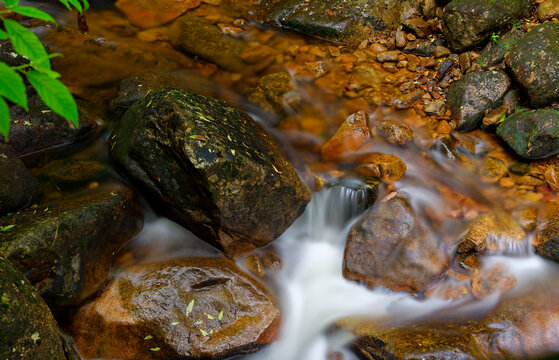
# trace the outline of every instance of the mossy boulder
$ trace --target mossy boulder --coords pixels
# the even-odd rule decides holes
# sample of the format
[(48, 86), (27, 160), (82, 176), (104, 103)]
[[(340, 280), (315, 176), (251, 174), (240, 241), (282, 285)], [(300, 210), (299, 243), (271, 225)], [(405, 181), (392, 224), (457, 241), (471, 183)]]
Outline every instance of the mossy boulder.
[(127, 111), (110, 137), (109, 143), (111, 159), (122, 172), (139, 187), (157, 210), (191, 230), (202, 239), (235, 257), (266, 244), (279, 236), (302, 212), (310, 199), (310, 193), (285, 158), (274, 140), (249, 116), (221, 101), (173, 89), (167, 88), (154, 91), (135, 104)]
[(367, 36), (371, 30), (381, 30), (385, 28), (393, 28), (399, 24), (401, 19), (409, 17), (415, 12), (419, 12), (419, 1), (415, 0), (383, 1), (353, 0), (334, 0), (316, 1), (294, 0), (281, 0), (272, 5), (267, 21), (277, 24), (283, 28), (297, 31), (310, 35), (337, 41), (354, 42)]
[[(78, 101), (79, 117), (79, 127), (77, 128), (67, 120), (61, 116), (56, 114), (51, 110), (36, 96), (29, 97), (29, 106), (33, 110), (29, 113), (20, 106), (16, 105), (10, 107), (10, 113), (11, 125), (10, 123), (9, 145), (15, 154), (19, 157), (31, 155), (35, 153), (62, 147), (91, 137), (98, 133), (102, 128), (103, 123), (102, 119), (83, 102)], [(4, 137), (0, 134), (0, 144), (5, 142)]]
[(555, 22), (546, 22), (524, 36), (512, 49), (506, 56), (506, 63), (514, 77), (523, 89), (529, 96), (532, 105), (539, 106), (550, 104), (559, 101), (559, 38), (557, 35), (559, 32), (559, 23)]
[(0, 216), (12, 211), (18, 210), (31, 204), (34, 197), (38, 192), (39, 183), (20, 160), (13, 154), (9, 146), (4, 144), (0, 144), (0, 178)]
[(4, 258), (0, 256), (0, 359), (65, 360), (63, 348), (56, 323), (48, 307), (43, 300), (35, 291), (27, 279)]
[(456, 122), (456, 130), (464, 132), (471, 131), (481, 126), (485, 111), (499, 106), (502, 99), (511, 85), (511, 81), (509, 77), (502, 72), (492, 71), (477, 71), (469, 73), (450, 87), (447, 93), (447, 106), (451, 111), (452, 117)]
[(351, 229), (347, 239), (344, 257), (344, 276), (349, 279), (365, 283), (369, 288), (381, 285), (395, 291), (408, 291), (414, 293), (424, 291), (428, 285), (440, 278), (448, 266), (449, 262), (445, 244), (433, 234), (428, 229), (416, 215), (409, 201), (405, 197), (398, 196), (386, 202), (375, 204)]
[(169, 28), (167, 35), (172, 45), (176, 48), (189, 54), (194, 55), (213, 63), (227, 70), (241, 72), (245, 70), (246, 65), (241, 56), (247, 45), (242, 41), (233, 37), (223, 33), (218, 26), (203, 18), (190, 14), (186, 14), (175, 20)]
[(497, 135), (509, 145), (513, 149), (515, 153), (524, 158), (532, 160), (546, 158), (555, 155), (559, 153), (559, 111), (555, 110), (538, 110), (526, 111), (518, 110), (504, 121), (497, 129)]
[(67, 194), (62, 201), (54, 201), (0, 219), (0, 226), (15, 225), (7, 231), (0, 232), (0, 254), (11, 261), (30, 281), (49, 305), (55, 307), (76, 305), (96, 292), (106, 281), (114, 258), (113, 253), (140, 230), (142, 225), (142, 218), (131, 189), (119, 184), (111, 185), (107, 184), (96, 189), (72, 194)]
[(504, 34), (493, 41), (489, 41), (481, 53), (477, 62), (481, 67), (486, 68), (500, 64), (505, 59), (505, 55), (519, 42), (523, 34), (523, 30), (513, 30)]
[(445, 6), (442, 17), (443, 23), (443, 32), (446, 42), (453, 51), (460, 52), (481, 44), (494, 32), (525, 14), (529, 8), (530, 4), (530, 0), (453, 0)]
[(134, 266), (127, 269), (114, 280), (102, 296), (81, 307), (73, 318), (69, 330), (76, 340), (75, 347), (86, 358), (106, 358), (127, 360), (170, 359), (223, 359), (234, 355), (254, 352), (275, 339), (279, 328), (280, 312), (275, 300), (266, 288), (240, 271), (234, 263), (226, 259), (208, 258), (173, 259), (162, 263)]

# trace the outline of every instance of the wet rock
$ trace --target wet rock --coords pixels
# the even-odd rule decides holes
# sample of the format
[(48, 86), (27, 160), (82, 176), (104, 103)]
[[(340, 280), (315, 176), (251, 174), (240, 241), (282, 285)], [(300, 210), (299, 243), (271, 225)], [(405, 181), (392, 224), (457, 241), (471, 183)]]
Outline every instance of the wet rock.
[(29, 280), (35, 287), (41, 296), (52, 306), (76, 305), (97, 291), (106, 280), (113, 261), (113, 252), (133, 236), (141, 229), (142, 219), (131, 189), (120, 185), (107, 185), (90, 192), (86, 195), (79, 193), (69, 195), (61, 202), (48, 203), (32, 209), (0, 219), (0, 226), (15, 225), (8, 231), (0, 232), (0, 254), (10, 260)]
[(222, 32), (219, 27), (213, 24), (209, 21), (197, 16), (187, 14), (174, 21), (167, 34), (172, 45), (177, 48), (189, 54), (194, 55), (213, 63), (227, 70), (241, 72), (245, 70), (246, 65), (241, 56), (246, 46), (244, 42)]
[(73, 319), (69, 332), (76, 338), (76, 348), (85, 358), (116, 358), (124, 360), (161, 359), (218, 359), (256, 351), (276, 338), (280, 317), (279, 309), (272, 296), (263, 286), (243, 273), (231, 262), (225, 259), (190, 258), (128, 268), (114, 281), (101, 297), (80, 308)]
[(404, 94), (403, 94), (397, 98), (393, 101), (393, 106), (397, 109), (406, 109), (411, 107), (416, 101), (420, 100), (423, 94), (423, 92), (421, 89), (417, 88), (408, 93)]
[(451, 110), (452, 118), (457, 122), (457, 131), (467, 132), (478, 128), (481, 124), (486, 110), (499, 106), (501, 101), (511, 84), (510, 78), (503, 73), (495, 71), (488, 72), (476, 71), (466, 75), (450, 87), (447, 94), (447, 106)]
[[(79, 128), (74, 127), (68, 120), (52, 112), (38, 97), (34, 96), (29, 99), (30, 108), (33, 108), (32, 112), (28, 113), (21, 107), (17, 105), (10, 107), (10, 114), (11, 124), (8, 144), (16, 155), (20, 157), (74, 143), (92, 137), (98, 133), (102, 128), (103, 123), (100, 117), (91, 110), (85, 103), (78, 101), (79, 117)], [(4, 137), (0, 134), (0, 143), (5, 141)]]
[(173, 89), (167, 88), (154, 91), (135, 104), (126, 112), (119, 125), (112, 134), (109, 141), (111, 159), (124, 174), (140, 188), (156, 209), (191, 230), (202, 239), (223, 250), (230, 256), (238, 256), (275, 239), (301, 214), (310, 198), (309, 191), (302, 183), (273, 140), (257, 123), (242, 112), (221, 101)]
[(25, 58), (17, 53), (14, 49), (10, 41), (6, 40), (2, 40), (4, 41), (0, 41), (0, 61), (5, 63), (10, 66), (21, 66), (27, 62)]
[(409, 125), (390, 120), (384, 120), (379, 125), (379, 129), (380, 135), (386, 138), (390, 143), (399, 145), (411, 141), (413, 136), (413, 132), (409, 126)]
[(369, 211), (352, 228), (348, 236), (344, 258), (344, 276), (349, 279), (363, 282), (369, 287), (383, 285), (395, 291), (401, 291), (420, 292), (426, 289), (428, 285), (439, 278), (448, 266), (449, 262), (444, 243), (428, 232), (427, 228), (416, 215), (410, 204), (405, 198), (398, 196), (383, 203), (377, 204)]
[(433, 55), (435, 50), (436, 45), (431, 42), (432, 41), (426, 40), (415, 40), (414, 42), (408, 43), (404, 49), (404, 53), (411, 54), (419, 56), (428, 57)]
[(503, 293), (513, 289), (517, 283), (516, 279), (507, 269), (503, 264), (498, 263), (488, 269), (486, 269), (479, 271), (472, 280), (472, 292), (476, 298), (483, 299), (497, 292)]
[(510, 110), (511, 110), (507, 104), (504, 104), (497, 108), (487, 111), (483, 119), (482, 124), (482, 128), (485, 129), (485, 128), (497, 125), (505, 120)]
[(392, 51), (388, 51), (377, 54), (377, 61), (382, 63), (385, 62), (397, 62), (401, 53), (400, 51), (394, 50)]
[(420, 17), (414, 16), (409, 18), (402, 20), (401, 24), (406, 28), (415, 33), (418, 37), (423, 38), (427, 36), (431, 33), (432, 29), (431, 24)]
[(487, 183), (492, 183), (496, 182), (500, 179), (508, 174), (508, 169), (504, 161), (498, 158), (490, 156), (483, 157), (482, 166), (479, 172), (482, 180)]
[(559, 47), (559, 37), (556, 36), (559, 31), (559, 23), (553, 22), (546, 22), (525, 35), (512, 49), (506, 56), (506, 64), (513, 74), (516, 80), (529, 96), (531, 103), (535, 106), (546, 105), (554, 102), (559, 101), (559, 88), (557, 85), (559, 82), (559, 53), (557, 50)]
[(433, 53), (433, 55), (437, 58), (446, 57), (450, 55), (451, 53), (451, 51), (447, 48), (443, 46), (435, 46)]
[(200, 0), (183, 0), (179, 1), (171, 0), (154, 1), (144, 0), (119, 0), (114, 4), (118, 9), (124, 13), (131, 23), (141, 28), (151, 28), (159, 26), (169, 22), (177, 18), (188, 10), (196, 7), (200, 5)]
[(56, 322), (44, 301), (34, 290), (25, 277), (5, 259), (0, 256), (0, 292), (1, 296), (0, 309), (0, 358), (7, 359), (65, 360), (65, 358)]
[(540, 159), (555, 155), (559, 153), (559, 111), (553, 110), (536, 110), (532, 111), (517, 111), (506, 119), (497, 129), (497, 135), (509, 145), (513, 149), (516, 154), (527, 159)]
[(405, 175), (407, 167), (401, 159), (394, 155), (373, 153), (363, 156), (360, 160), (360, 164), (356, 167), (356, 171), (363, 176), (370, 178), (379, 178), (386, 183), (392, 183), (401, 179)]
[(534, 247), (537, 254), (545, 258), (559, 263), (559, 204), (555, 202), (547, 202), (544, 207), (536, 229), (536, 237), (534, 241)]
[(0, 216), (12, 211), (18, 210), (30, 205), (38, 191), (38, 182), (25, 166), (12, 152), (8, 145), (0, 144), (0, 169), (2, 169), (0, 173)]
[[(291, 107), (300, 97), (292, 92), (295, 88), (294, 84), (290, 75), (285, 72), (280, 72), (267, 75), (261, 78), (253, 92), (249, 95), (249, 100), (258, 104), (268, 111), (278, 112)], [(289, 95), (293, 93), (293, 97)]]
[(519, 42), (523, 34), (522, 30), (514, 30), (507, 33), (493, 41), (489, 41), (480, 55), (477, 62), (480, 66), (485, 67), (491, 67), (496, 65), (500, 63), (505, 60), (505, 55)]
[(102, 182), (110, 177), (110, 172), (105, 165), (95, 160), (77, 159), (65, 159), (61, 160), (56, 160), (49, 163), (41, 169), (37, 175), (43, 183), (54, 182), (56, 187), (61, 190), (68, 190), (80, 187), (85, 187), (95, 182)]
[(438, 115), (442, 115), (444, 112), (445, 108), (445, 104), (444, 100), (433, 100), (435, 101), (430, 101), (424, 108), (425, 113), (430, 114)]
[(409, 18), (413, 12), (419, 12), (418, 1), (414, 0), (394, 1), (395, 0), (381, 1), (351, 0), (330, 0), (310, 2), (303, 0), (280, 0), (274, 5), (267, 21), (278, 24), (284, 28), (323, 38), (347, 42), (354, 42), (368, 35), (373, 30), (380, 30), (386, 27), (392, 28), (398, 25), (401, 19)]
[(539, 4), (537, 11), (537, 15), (539, 20), (543, 21), (559, 17), (559, 1), (557, 0), (546, 0)]
[(332, 161), (343, 160), (345, 156), (359, 149), (363, 143), (371, 137), (370, 131), (368, 125), (368, 114), (364, 111), (360, 111), (350, 115), (338, 129), (335, 135), (331, 138), (323, 145), (321, 150), (322, 158), (327, 161)]
[(456, 52), (461, 52), (469, 48), (479, 45), (495, 31), (526, 13), (531, 3), (527, 0), (496, 0), (492, 1), (478, 0), (452, 0), (444, 9), (442, 18), (443, 22), (443, 32), (446, 41), (451, 49)]
[(461, 253), (471, 251), (479, 252), (487, 248), (492, 251), (499, 250), (515, 250), (515, 248), (521, 247), (522, 240), (526, 237), (526, 234), (512, 216), (507, 212), (495, 210), (491, 212), (483, 214), (479, 216), (466, 225), (464, 233), (458, 245), (457, 252)]

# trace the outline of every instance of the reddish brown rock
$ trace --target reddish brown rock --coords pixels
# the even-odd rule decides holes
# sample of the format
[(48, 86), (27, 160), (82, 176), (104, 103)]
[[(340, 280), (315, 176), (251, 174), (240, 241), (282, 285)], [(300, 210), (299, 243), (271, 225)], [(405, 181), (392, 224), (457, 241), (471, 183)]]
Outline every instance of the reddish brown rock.
[(538, 221), (536, 236), (534, 243), (536, 253), (545, 258), (559, 263), (559, 204), (556, 202), (550, 202), (546, 204)]
[(345, 250), (344, 276), (349, 279), (363, 282), (369, 287), (383, 285), (395, 291), (402, 291), (419, 292), (425, 290), (427, 286), (439, 278), (448, 266), (449, 262), (444, 243), (428, 231), (416, 215), (407, 199), (398, 196), (388, 201), (378, 204), (365, 214), (363, 218), (353, 226), (349, 234)]
[(323, 159), (327, 161), (333, 161), (342, 160), (344, 156), (358, 149), (364, 142), (370, 138), (370, 131), (368, 125), (368, 114), (364, 111), (358, 111), (357, 113), (351, 114), (339, 128), (334, 136), (323, 145), (321, 152)]
[(142, 0), (118, 0), (115, 5), (122, 11), (133, 24), (141, 28), (149, 28), (156, 27), (169, 22), (177, 18), (188, 10), (200, 6), (200, 0), (160, 0), (156, 1)]
[(156, 264), (134, 266), (122, 273), (99, 298), (80, 308), (74, 317), (69, 330), (76, 340), (75, 346), (83, 358), (117, 358), (122, 360), (223, 358), (238, 354), (254, 352), (275, 339), (280, 319), (279, 310), (270, 293), (260, 284), (243, 273), (230, 260), (211, 258), (193, 258), (168, 261)]
[(413, 134), (413, 132), (410, 127), (406, 124), (390, 120), (384, 120), (379, 125), (379, 129), (380, 135), (384, 137), (391, 143), (400, 145), (411, 141)]
[(366, 177), (377, 177), (386, 183), (391, 183), (401, 179), (405, 175), (407, 167), (404, 162), (395, 155), (382, 154), (372, 153), (374, 154), (369, 154), (363, 157), (356, 169), (358, 173)]

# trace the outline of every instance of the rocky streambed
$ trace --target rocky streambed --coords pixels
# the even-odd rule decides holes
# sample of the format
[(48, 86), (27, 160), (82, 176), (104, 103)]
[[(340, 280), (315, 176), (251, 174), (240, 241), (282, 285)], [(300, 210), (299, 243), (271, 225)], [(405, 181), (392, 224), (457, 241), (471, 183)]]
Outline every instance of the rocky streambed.
[[(16, 17), (35, 32), (50, 51), (65, 54), (53, 59), (53, 66), (77, 99), (80, 112), (79, 129), (47, 109), (30, 87), (31, 114), (12, 104), (10, 139), (0, 138), (0, 359), (408, 359), (460, 359), (535, 358), (559, 353), (559, 305), (555, 288), (559, 281), (559, 178), (559, 90), (559, 3), (553, 0), (387, 1), (198, 0), (174, 1), (121, 0), (93, 5), (87, 14), (89, 34), (77, 31), (74, 15), (48, 2), (29, 3), (55, 15), (61, 27)], [(0, 43), (0, 60), (14, 66), (25, 64), (6, 41)]]

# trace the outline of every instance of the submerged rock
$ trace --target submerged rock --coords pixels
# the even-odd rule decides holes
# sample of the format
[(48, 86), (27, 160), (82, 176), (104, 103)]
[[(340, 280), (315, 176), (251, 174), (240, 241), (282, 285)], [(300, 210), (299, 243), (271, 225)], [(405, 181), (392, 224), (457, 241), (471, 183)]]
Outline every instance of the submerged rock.
[(506, 56), (506, 63), (509, 68), (520, 85), (526, 91), (530, 98), (532, 105), (537, 106), (545, 105), (559, 101), (559, 38), (557, 35), (559, 32), (559, 23), (553, 22), (546, 22), (524, 36), (512, 49)]
[(555, 155), (559, 153), (559, 111), (555, 110), (535, 110), (533, 111), (517, 111), (506, 119), (497, 129), (497, 135), (503, 140), (521, 157), (532, 160), (545, 158)]
[(73, 318), (69, 332), (76, 338), (76, 347), (84, 358), (116, 358), (124, 360), (161, 359), (220, 359), (235, 355), (254, 352), (275, 339), (279, 328), (280, 312), (270, 293), (260, 284), (240, 271), (235, 264), (225, 259), (192, 258), (172, 260), (154, 264), (134, 266), (126, 270), (114, 280), (101, 297), (81, 307)]
[(60, 360), (65, 360), (64, 353), (56, 322), (45, 303), (29, 283), (26, 278), (5, 259), (0, 256), (0, 359), (9, 359)]
[(546, 0), (539, 4), (538, 7), (537, 11), (538, 19), (542, 21), (548, 20), (555, 17), (555, 18), (559, 17), (559, 1), (557, 0)]
[(209, 21), (197, 16), (187, 14), (174, 21), (170, 27), (167, 34), (173, 46), (189, 54), (194, 55), (213, 63), (227, 70), (238, 72), (242, 72), (246, 69), (246, 65), (241, 56), (247, 45), (242, 41), (223, 33), (220, 28)]
[(162, 25), (175, 19), (188, 10), (196, 7), (200, 5), (200, 0), (183, 0), (179, 1), (173, 0), (160, 0), (156, 1), (144, 0), (118, 0), (114, 5), (125, 14), (132, 24), (142, 28), (150, 28)]
[(367, 36), (371, 30), (380, 30), (386, 27), (392, 28), (398, 25), (401, 19), (408, 18), (414, 13), (419, 12), (419, 1), (415, 0), (386, 1), (344, 0), (307, 1), (302, 0), (278, 0), (272, 7), (267, 21), (278, 24), (283, 28), (293, 30), (318, 37), (347, 42), (352, 42)]
[(35, 195), (37, 195), (39, 183), (25, 166), (12, 152), (9, 146), (4, 144), (0, 144), (0, 210), (0, 216), (12, 211), (18, 210), (30, 205)]
[(141, 229), (142, 219), (131, 189), (121, 185), (102, 186), (92, 192), (67, 195), (63, 201), (48, 204), (0, 219), (0, 226), (15, 225), (7, 231), (0, 232), (0, 254), (10, 260), (30, 281), (50, 306), (76, 305), (97, 291), (106, 280), (113, 261), (113, 253)]
[(526, 0), (452, 0), (444, 9), (442, 18), (443, 22), (443, 33), (448, 44), (451, 49), (456, 52), (461, 52), (469, 48), (479, 45), (494, 32), (507, 24), (523, 15), (529, 9), (530, 1)]
[(348, 236), (344, 257), (344, 276), (349, 279), (364, 282), (369, 288), (381, 285), (395, 291), (409, 291), (414, 293), (424, 291), (430, 283), (438, 279), (448, 266), (449, 262), (444, 243), (430, 232), (416, 215), (407, 199), (399, 196), (374, 206), (352, 228)]
[(253, 120), (244, 113), (221, 101), (168, 88), (154, 91), (131, 107), (126, 113), (110, 138), (109, 145), (111, 158), (121, 171), (142, 189), (154, 207), (172, 219), (182, 224), (204, 240), (235, 257), (266, 244), (279, 236), (303, 211), (310, 198), (310, 194), (271, 137)]
[[(36, 95), (29, 99), (30, 108), (34, 109), (29, 113), (21, 107), (17, 105), (10, 107), (10, 115), (11, 123), (8, 143), (15, 154), (19, 157), (29, 155), (38, 152), (56, 148), (74, 143), (91, 137), (98, 133), (102, 128), (103, 123), (100, 117), (91, 110), (85, 103), (78, 101), (79, 117), (79, 128), (77, 128), (67, 120), (61, 116), (56, 114), (45, 105)], [(5, 142), (4, 136), (0, 135), (0, 143)]]
[(508, 76), (501, 72), (493, 71), (487, 72), (479, 71), (469, 73), (450, 87), (447, 94), (447, 104), (457, 125), (456, 130), (464, 132), (471, 131), (479, 127), (482, 123), (485, 111), (492, 108), (497, 107), (511, 85), (511, 82)]
[(44, 166), (38, 173), (39, 179), (46, 183), (53, 182), (58, 189), (63, 190), (72, 189), (86, 186), (101, 182), (108, 179), (111, 174), (109, 169), (103, 164), (95, 160), (77, 159), (63, 159), (53, 161)]
[[(277, 73), (269, 74), (262, 77), (258, 82), (256, 87), (249, 96), (249, 100), (262, 106), (266, 110), (276, 112), (289, 109), (291, 104), (289, 97), (289, 94), (296, 88), (291, 77), (288, 72), (279, 72)], [(292, 100), (298, 100), (299, 96), (297, 94), (296, 99)]]

